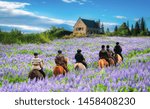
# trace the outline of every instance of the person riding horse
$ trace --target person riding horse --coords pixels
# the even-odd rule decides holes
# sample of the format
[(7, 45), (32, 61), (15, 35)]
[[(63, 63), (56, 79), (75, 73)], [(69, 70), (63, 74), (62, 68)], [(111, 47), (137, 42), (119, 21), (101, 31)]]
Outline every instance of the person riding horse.
[(43, 66), (44, 64), (43, 60), (38, 57), (38, 53), (34, 53), (34, 58), (32, 60), (32, 69), (35, 70), (39, 70), (39, 71), (43, 76), (45, 79), (45, 74), (43, 70)]
[(99, 53), (99, 61), (101, 59), (105, 59), (109, 64), (110, 67), (110, 63), (108, 54), (106, 50), (105, 49), (105, 45), (102, 45), (101, 49)]
[(61, 50), (58, 50), (58, 53), (55, 59), (55, 62), (57, 66), (61, 66), (66, 70), (64, 71), (68, 72), (67, 63), (67, 61), (65, 59), (64, 55), (63, 55)]
[(116, 66), (116, 62), (117, 63), (115, 58), (114, 55), (113, 51), (111, 49), (110, 51), (110, 46), (108, 45), (107, 44), (106, 49), (107, 53), (109, 58), (113, 59), (115, 63)]
[(82, 63), (87, 69), (87, 62), (86, 64), (85, 59), (83, 55), (81, 54), (82, 50), (78, 49), (76, 54), (75, 57), (76, 63)]
[(121, 53), (122, 51), (121, 45), (120, 47), (119, 42), (116, 42), (116, 46), (114, 48), (115, 55), (118, 54), (121, 56), (121, 57), (123, 61), (123, 57)]

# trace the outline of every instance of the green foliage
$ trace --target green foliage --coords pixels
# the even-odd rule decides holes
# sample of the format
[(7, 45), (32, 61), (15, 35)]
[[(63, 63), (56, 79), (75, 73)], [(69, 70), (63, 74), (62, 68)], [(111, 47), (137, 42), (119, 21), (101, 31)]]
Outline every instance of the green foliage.
[(11, 32), (6, 32), (0, 31), (0, 43), (7, 44), (11, 44), (15, 43), (19, 44), (26, 43), (38, 43), (36, 44), (43, 43), (49, 43), (51, 39), (52, 40), (56, 38), (61, 38), (65, 35), (70, 35), (71, 33), (71, 32), (64, 29), (65, 28), (60, 28), (52, 27), (51, 29), (44, 32), (38, 33), (22, 34), (22, 32), (16, 29), (12, 29)]
[(45, 73), (48, 77), (49, 78), (53, 76), (53, 71), (48, 69), (44, 70)]
[(134, 27), (132, 23), (131, 30), (129, 26), (129, 22), (128, 20), (126, 24), (125, 21), (119, 28), (116, 26), (115, 25), (114, 31), (111, 35), (109, 32), (109, 36), (114, 35), (112, 36), (117, 36), (115, 35), (120, 36), (131, 36), (129, 35), (136, 36), (149, 36), (150, 34), (149, 30), (146, 28), (146, 23), (144, 19), (144, 18), (139, 19), (137, 22), (136, 20), (135, 27)]
[(27, 82), (28, 80), (28, 78), (24, 78), (23, 76), (17, 76), (19, 75), (14, 76), (9, 74), (10, 75), (5, 75), (3, 78), (3, 79), (8, 81), (10, 83), (14, 83)]
[(129, 28), (128, 27), (126, 23), (124, 22), (119, 28), (117, 31), (117, 34), (120, 36), (129, 36), (130, 34)]
[(102, 84), (96, 84), (98, 85), (94, 86), (94, 92), (106, 92), (107, 88), (107, 86), (105, 86)]
[(150, 92), (150, 87), (147, 87), (147, 91)]

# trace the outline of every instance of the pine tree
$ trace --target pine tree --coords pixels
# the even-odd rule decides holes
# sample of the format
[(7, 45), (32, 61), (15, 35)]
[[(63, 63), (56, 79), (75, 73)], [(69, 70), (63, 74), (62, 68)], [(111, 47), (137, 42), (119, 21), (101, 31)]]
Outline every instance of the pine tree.
[(141, 23), (141, 31), (145, 31), (146, 30), (146, 26), (144, 18), (142, 16)]
[(118, 26), (116, 25), (114, 29), (114, 32), (117, 32), (118, 30)]
[(145, 22), (144, 18), (142, 16), (140, 24), (140, 35), (147, 35), (146, 23)]
[(108, 29), (107, 27), (106, 33), (110, 33), (109, 27)]
[(104, 29), (104, 25), (102, 23), (102, 34), (106, 33), (105, 32)]
[(131, 30), (131, 35), (135, 34), (134, 33), (134, 27), (132, 23)]
[(137, 20), (135, 24), (134, 35), (136, 35), (137, 36), (140, 32), (139, 20), (138, 22)]

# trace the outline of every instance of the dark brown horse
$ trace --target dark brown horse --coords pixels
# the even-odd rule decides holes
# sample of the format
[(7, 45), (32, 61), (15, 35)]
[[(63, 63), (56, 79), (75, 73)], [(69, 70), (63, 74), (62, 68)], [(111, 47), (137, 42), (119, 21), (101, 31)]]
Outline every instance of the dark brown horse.
[(37, 81), (38, 80), (39, 80), (44, 78), (43, 74), (38, 70), (37, 69), (33, 69), (33, 70), (29, 72), (28, 79), (29, 77), (32, 81), (35, 77)]

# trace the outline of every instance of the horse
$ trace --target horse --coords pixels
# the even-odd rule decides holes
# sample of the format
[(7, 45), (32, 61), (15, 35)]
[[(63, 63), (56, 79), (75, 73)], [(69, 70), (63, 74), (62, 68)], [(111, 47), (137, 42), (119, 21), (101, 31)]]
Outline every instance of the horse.
[(55, 65), (53, 72), (55, 77), (61, 74), (65, 75), (66, 73), (65, 69), (61, 66), (57, 65), (56, 67)]
[(102, 68), (110, 66), (109, 65), (109, 63), (104, 59), (100, 59), (98, 62), (99, 67)]
[(115, 57), (116, 59), (118, 64), (121, 64), (122, 62), (122, 57), (118, 54), (117, 53)]
[(81, 63), (76, 63), (74, 66), (75, 70), (85, 70), (87, 68)]
[(29, 77), (32, 81), (35, 77), (36, 79), (37, 80), (44, 79), (44, 77), (42, 73), (38, 70), (37, 69), (33, 69), (33, 70), (29, 72), (28, 79)]
[(110, 66), (114, 66), (115, 64), (115, 63), (114, 59), (110, 58), (109, 57)]

